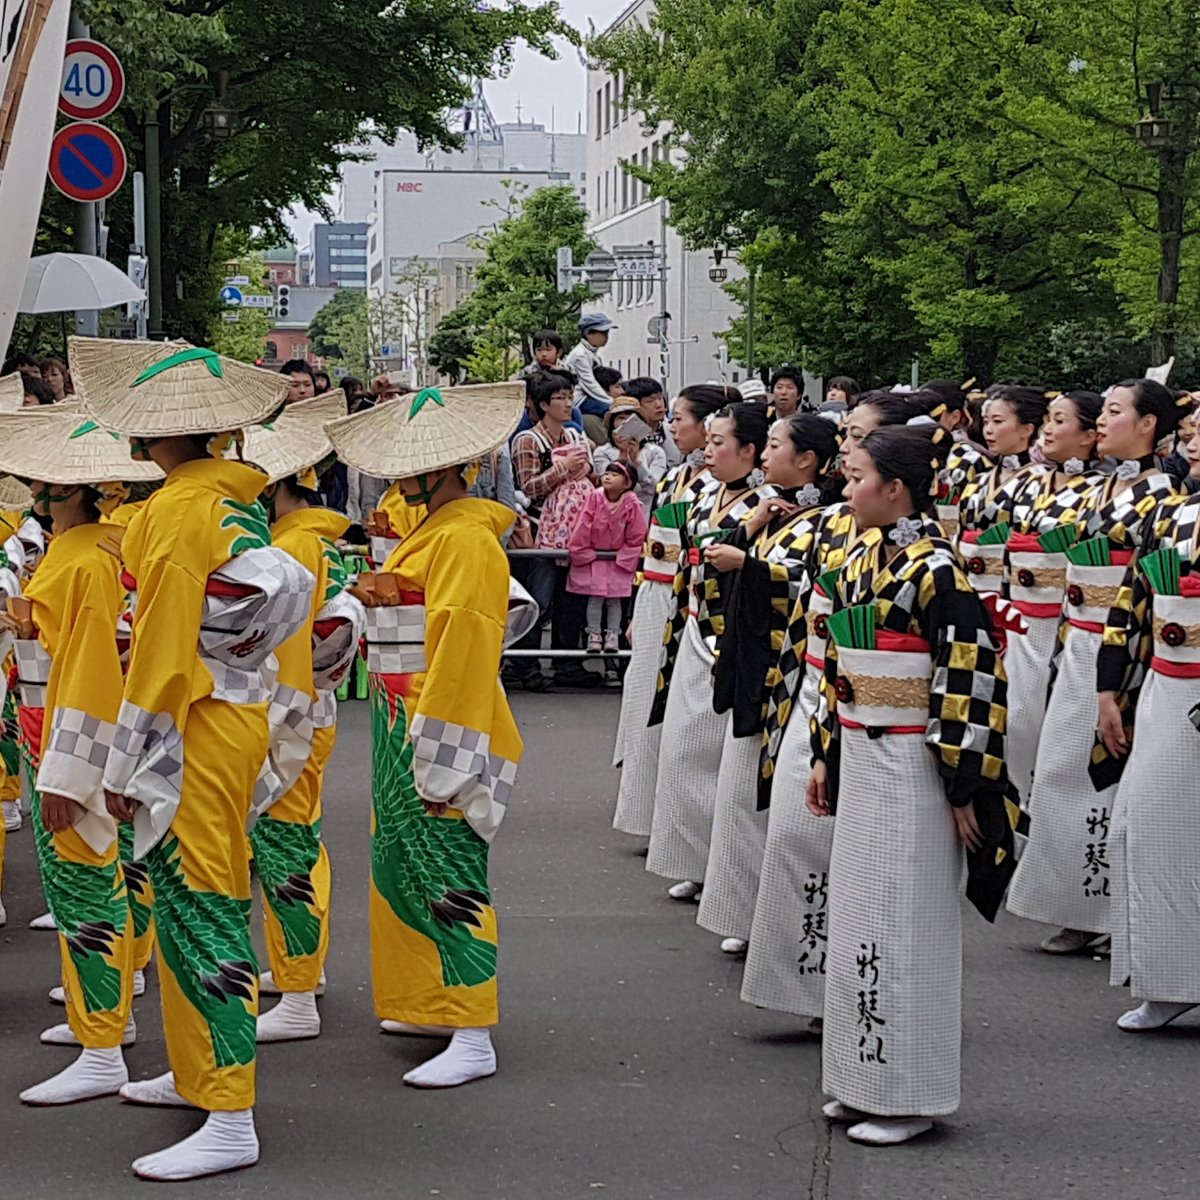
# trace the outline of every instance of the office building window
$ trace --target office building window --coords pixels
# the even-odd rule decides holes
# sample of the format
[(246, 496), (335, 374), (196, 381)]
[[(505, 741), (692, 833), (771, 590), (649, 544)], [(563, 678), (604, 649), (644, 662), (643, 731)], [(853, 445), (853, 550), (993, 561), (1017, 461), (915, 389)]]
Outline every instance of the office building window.
[(630, 182), (629, 175), (622, 169), (621, 188), (621, 205), (622, 211), (626, 211), (629, 207), (629, 184)]
[(605, 83), (604, 92), (604, 112), (603, 116), (604, 124), (604, 132), (609, 132), (611, 128), (612, 98), (612, 83), (610, 81)]
[(602, 89), (597, 88), (595, 99), (595, 139), (599, 140), (602, 131), (603, 109), (603, 98)]
[(604, 193), (604, 207), (603, 211), (607, 213), (609, 202), (609, 174), (607, 169), (604, 174), (604, 185), (603, 189)]

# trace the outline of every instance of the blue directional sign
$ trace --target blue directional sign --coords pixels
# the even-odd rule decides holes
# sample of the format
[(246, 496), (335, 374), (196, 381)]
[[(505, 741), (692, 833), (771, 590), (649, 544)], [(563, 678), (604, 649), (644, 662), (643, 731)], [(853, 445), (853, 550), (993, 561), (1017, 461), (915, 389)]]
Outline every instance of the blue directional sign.
[(231, 286), (224, 286), (219, 293), (219, 298), (227, 307), (238, 307), (242, 306), (243, 300), (243, 294), (239, 287)]

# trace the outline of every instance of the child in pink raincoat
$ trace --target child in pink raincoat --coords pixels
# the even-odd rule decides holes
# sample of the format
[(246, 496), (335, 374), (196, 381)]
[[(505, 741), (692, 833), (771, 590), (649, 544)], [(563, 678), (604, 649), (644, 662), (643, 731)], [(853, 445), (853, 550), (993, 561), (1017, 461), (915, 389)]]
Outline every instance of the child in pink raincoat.
[[(648, 525), (644, 508), (634, 491), (637, 481), (636, 467), (619, 458), (605, 468), (599, 485), (588, 498), (575, 526), (569, 542), (570, 568), (567, 587), (570, 592), (587, 596), (588, 652), (593, 653), (617, 652), (623, 600), (630, 596)], [(616, 551), (616, 559), (598, 559), (598, 551)]]

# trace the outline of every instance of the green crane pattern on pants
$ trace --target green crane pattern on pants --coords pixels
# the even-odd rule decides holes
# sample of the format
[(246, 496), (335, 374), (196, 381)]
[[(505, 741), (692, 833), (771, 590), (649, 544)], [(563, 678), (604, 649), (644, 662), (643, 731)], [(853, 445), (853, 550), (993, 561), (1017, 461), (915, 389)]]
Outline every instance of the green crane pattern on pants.
[(255, 1060), (257, 1022), (255, 1008), (258, 968), (249, 931), (250, 901), (190, 889), (182, 871), (180, 842), (171, 832), (145, 856), (155, 894), (155, 916), (160, 952), (190, 1005), (203, 1017), (210, 1034), (214, 1061), (217, 1067), (247, 1065)]
[(487, 844), (473, 831), (466, 820), (431, 816), (424, 806), (413, 780), (413, 747), (408, 736), (402, 685), (405, 677), (372, 675), (373, 789), (372, 881), (398, 920), (434, 942), (440, 962), (443, 986), (475, 986), (495, 979), (497, 953), (496, 942), (477, 936), (474, 931), (483, 929), (491, 908), (487, 874)]

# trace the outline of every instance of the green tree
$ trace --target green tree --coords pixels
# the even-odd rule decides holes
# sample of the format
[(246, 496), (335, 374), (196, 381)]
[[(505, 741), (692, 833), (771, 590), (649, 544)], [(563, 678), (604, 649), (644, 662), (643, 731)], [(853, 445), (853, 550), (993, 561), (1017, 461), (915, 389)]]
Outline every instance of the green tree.
[(354, 373), (370, 373), (370, 333), (367, 292), (361, 289), (342, 289), (316, 314), (310, 323), (308, 332), (313, 344), (313, 351), (319, 356), (333, 359)]
[(493, 230), (478, 239), (487, 256), (476, 268), (477, 287), (470, 296), (470, 310), (475, 326), (498, 346), (519, 345), (525, 364), (533, 360), (532, 336), (544, 327), (564, 330), (574, 326), (583, 302), (592, 294), (581, 284), (562, 294), (557, 289), (557, 247), (569, 246), (577, 263), (597, 246), (587, 232), (587, 211), (570, 186), (545, 187), (526, 194), (521, 187), (510, 185), (509, 200)]
[[(263, 355), (267, 336), (273, 327), (269, 310), (246, 307), (218, 312), (210, 322), (207, 342), (220, 353), (243, 362), (254, 362)], [(260, 253), (252, 248), (252, 241), (236, 230), (225, 229), (218, 232), (216, 254), (230, 273), (247, 277), (251, 282), (242, 289), (245, 295), (269, 295), (266, 269)]]
[(436, 327), (429, 341), (427, 354), (430, 365), (450, 379), (452, 386), (461, 383), (467, 372), (466, 364), (475, 352), (474, 319), (469, 300), (443, 318)]
[[(424, 144), (454, 145), (462, 139), (448, 122), (470, 97), (471, 80), (506, 71), (518, 41), (552, 56), (551, 34), (568, 34), (554, 3), (484, 5), (472, 0), (427, 0), (381, 5), (371, 0), (299, 0), (286, 6), (255, 0), (86, 0), (79, 11), (95, 35), (121, 56), (129, 80), (126, 99), (114, 120), (137, 168), (144, 169), (146, 123), (157, 123), (162, 181), (164, 326), (172, 333), (203, 340), (216, 307), (222, 266), (214, 256), (220, 228), (261, 229), (273, 238), (283, 234), (283, 213), (298, 202), (321, 212), (342, 161), (354, 157), (370, 132), (388, 138), (407, 128)], [(109, 208), (113, 245), (124, 246), (132, 239), (127, 189)], [(58, 234), (68, 234), (71, 211), (51, 198), (48, 217)], [(230, 114), (229, 136), (219, 138), (211, 127), (214, 107)]]

